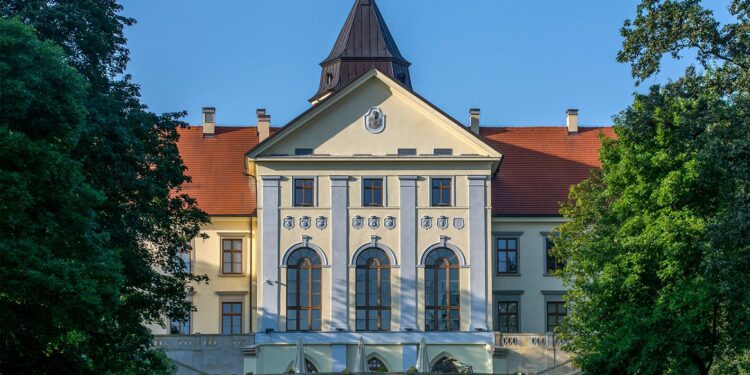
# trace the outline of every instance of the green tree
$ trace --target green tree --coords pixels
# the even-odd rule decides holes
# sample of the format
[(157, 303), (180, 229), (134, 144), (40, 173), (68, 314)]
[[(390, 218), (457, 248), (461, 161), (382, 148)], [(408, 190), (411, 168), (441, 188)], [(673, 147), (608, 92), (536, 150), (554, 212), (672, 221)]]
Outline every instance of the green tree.
[[(62, 357), (78, 355), (63, 348), (49, 347), (44, 351), (7, 342), (0, 348), (0, 372), (49, 372), (36, 367), (41, 363), (49, 363), (50, 368), (75, 373), (149, 373), (170, 371), (152, 347), (152, 337), (145, 323), (164, 323), (164, 316), (184, 317), (192, 307), (185, 297), (191, 282), (203, 282), (207, 277), (186, 273), (174, 257), (183, 242), (199, 235), (200, 226), (209, 220), (192, 199), (179, 191), (181, 185), (188, 180), (176, 146), (182, 113), (154, 114), (140, 103), (139, 90), (123, 72), (129, 57), (123, 30), (135, 21), (120, 15), (121, 5), (109, 0), (79, 0), (63, 1), (31, 0), (0, 0), (0, 18), (16, 18), (35, 29), (37, 39), (58, 45), (62, 49), (65, 59), (81, 76), (85, 85), (80, 96), (84, 126), (79, 129), (76, 141), (68, 143), (72, 158), (77, 161), (84, 181), (96, 194), (98, 203), (93, 208), (98, 247), (80, 247), (77, 254), (84, 257), (97, 253), (106, 254), (107, 278), (101, 285), (111, 288), (111, 298), (100, 300), (95, 309), (76, 313), (89, 318), (86, 327), (75, 336), (81, 343), (79, 357), (86, 358), (85, 366), (58, 366), (53, 362), (45, 362), (53, 351)], [(63, 324), (43, 319), (35, 319), (33, 336), (44, 342), (44, 336), (36, 333), (51, 329), (53, 324)], [(16, 301), (30, 309), (49, 302), (35, 298)], [(25, 322), (26, 315), (15, 315), (16, 323)], [(66, 230), (72, 233), (83, 229), (67, 225)], [(12, 327), (10, 321), (3, 321), (1, 328)], [(2, 54), (17, 54), (11, 47)], [(42, 75), (33, 64), (28, 69)], [(0, 296), (7, 287), (0, 284)], [(12, 216), (5, 216), (1, 220), (12, 220)], [(18, 105), (9, 101), (9, 108)]]
[(750, 25), (748, 21), (749, 1), (732, 1), (729, 9), (738, 22), (721, 26), (698, 1), (661, 1), (642, 0), (636, 19), (623, 27), (624, 45), (619, 60), (632, 63), (634, 77), (641, 81), (656, 73), (665, 54), (679, 55), (684, 49), (695, 49), (702, 71), (691, 67), (682, 78), (635, 96), (633, 104), (615, 118), (616, 139), (604, 139), (601, 153), (602, 169), (593, 172), (590, 178), (571, 189), (570, 199), (561, 212), (570, 220), (559, 228), (561, 235), (556, 242), (558, 255), (569, 259), (561, 275), (571, 288), (567, 296), (570, 312), (562, 331), (577, 362), (586, 373), (639, 374), (702, 374), (747, 373), (750, 344), (750, 247), (746, 239), (750, 236), (750, 96), (748, 92)]

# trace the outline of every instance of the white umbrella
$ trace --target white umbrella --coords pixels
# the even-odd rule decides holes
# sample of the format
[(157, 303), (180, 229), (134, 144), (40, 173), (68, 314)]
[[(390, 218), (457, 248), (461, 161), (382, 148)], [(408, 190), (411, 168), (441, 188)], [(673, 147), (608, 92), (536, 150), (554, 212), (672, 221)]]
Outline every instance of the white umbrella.
[(429, 359), (427, 355), (426, 346), (426, 342), (423, 336), (419, 345), (418, 352), (416, 368), (419, 373), (426, 373), (430, 372)]
[(356, 359), (354, 366), (353, 373), (362, 373), (366, 372), (365, 353), (365, 348), (363, 338), (359, 337), (357, 348)]
[(305, 363), (304, 348), (301, 336), (299, 337), (296, 344), (296, 351), (294, 369), (294, 373), (302, 374), (307, 373)]

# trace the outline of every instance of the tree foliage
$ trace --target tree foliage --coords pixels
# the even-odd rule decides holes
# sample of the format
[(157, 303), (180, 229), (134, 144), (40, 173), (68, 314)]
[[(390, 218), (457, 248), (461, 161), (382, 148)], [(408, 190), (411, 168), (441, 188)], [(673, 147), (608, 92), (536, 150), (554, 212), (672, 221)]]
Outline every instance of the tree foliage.
[(678, 54), (686, 48), (697, 48), (701, 71), (691, 67), (682, 78), (634, 96), (634, 102), (615, 118), (616, 139), (603, 139), (601, 154), (602, 168), (585, 181), (571, 189), (570, 200), (561, 211), (570, 221), (559, 227), (561, 236), (556, 241), (558, 255), (569, 259), (561, 275), (571, 288), (567, 296), (570, 312), (562, 331), (577, 362), (586, 373), (639, 374), (701, 374), (748, 373), (750, 353), (750, 234), (750, 94), (748, 88), (750, 40), (749, 1), (731, 1), (730, 10), (738, 19), (734, 24), (720, 25), (698, 1), (642, 1), (635, 21), (626, 23), (623, 33), (626, 41), (618, 59), (633, 63), (633, 76), (642, 80), (658, 72), (660, 60), (666, 54)]
[[(13, 171), (2, 179), (0, 207), (12, 211), (16, 205), (27, 202), (36, 219), (10, 214), (0, 217), (0, 228), (8, 226), (1, 243), (4, 250), (0, 268), (3, 275), (17, 273), (17, 283), (0, 282), (0, 327), (14, 339), (0, 343), (0, 373), (44, 373), (58, 371), (77, 373), (158, 373), (171, 371), (161, 355), (152, 349), (152, 337), (145, 323), (164, 323), (164, 316), (185, 317), (192, 305), (184, 299), (191, 282), (205, 281), (207, 277), (184, 272), (175, 256), (184, 240), (196, 237), (207, 217), (190, 197), (180, 193), (180, 186), (188, 180), (176, 146), (181, 113), (153, 114), (140, 103), (139, 90), (123, 72), (129, 58), (122, 29), (135, 21), (119, 15), (121, 8), (114, 0), (49, 1), (45, 0), (0, 0), (0, 20), (32, 26), (36, 32), (23, 31), (23, 40), (1, 33), (5, 41), (0, 58), (8, 68), (0, 80), (3, 122), (9, 141), (2, 167)], [(31, 137), (36, 129), (49, 132), (35, 144), (17, 137)], [(57, 159), (21, 149), (25, 146), (61, 154)], [(11, 238), (16, 238), (26, 246), (43, 248), (38, 253), (28, 252)], [(29, 50), (30, 46), (48, 52), (42, 62), (41, 52)], [(47, 116), (41, 116), (55, 107), (59, 110)], [(34, 284), (30, 272), (42, 281)], [(63, 213), (79, 215), (67, 220)], [(50, 270), (57, 264), (60, 276)], [(38, 261), (47, 256), (49, 263)], [(11, 153), (19, 152), (11, 162)]]

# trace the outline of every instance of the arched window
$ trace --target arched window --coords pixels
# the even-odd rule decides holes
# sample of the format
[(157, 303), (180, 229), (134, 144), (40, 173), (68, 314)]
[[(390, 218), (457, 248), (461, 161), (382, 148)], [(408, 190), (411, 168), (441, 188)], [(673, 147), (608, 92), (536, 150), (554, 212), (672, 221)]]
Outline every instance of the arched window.
[(459, 262), (455, 253), (447, 248), (438, 248), (431, 251), (425, 259), (425, 331), (455, 331), (460, 329), (460, 323)]
[(432, 365), (431, 372), (436, 373), (459, 373), (459, 369), (457, 365), (456, 366), (456, 361), (446, 356), (444, 356), (438, 360)]
[(310, 361), (307, 359), (305, 359), (305, 363), (306, 373), (318, 373), (318, 371), (314, 364)]
[(371, 248), (361, 252), (356, 261), (356, 330), (361, 331), (377, 331), (390, 330), (391, 311), (390, 260), (383, 250), (376, 248)]
[(287, 310), (287, 331), (319, 331), (321, 327), (321, 260), (317, 253), (309, 248), (299, 248), (289, 255), (287, 262), (287, 280), (286, 284), (287, 290), (286, 298)]
[(367, 362), (367, 367), (369, 372), (388, 372), (388, 370), (384, 363), (378, 358), (376, 357), (371, 357)]

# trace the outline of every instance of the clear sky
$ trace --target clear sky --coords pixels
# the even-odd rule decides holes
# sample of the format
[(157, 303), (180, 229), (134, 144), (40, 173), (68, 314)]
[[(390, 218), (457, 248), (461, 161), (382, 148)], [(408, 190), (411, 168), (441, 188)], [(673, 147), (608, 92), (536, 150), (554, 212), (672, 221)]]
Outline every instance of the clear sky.
[[(411, 74), (415, 91), (460, 121), (466, 123), (470, 106), (482, 108), (482, 125), (562, 125), (566, 108), (579, 108), (582, 125), (610, 125), (612, 116), (629, 105), (635, 86), (628, 66), (614, 61), (622, 40), (618, 32), (625, 19), (634, 17), (638, 0), (376, 0), (403, 55), (412, 63)], [(143, 102), (156, 112), (188, 111), (187, 122), (199, 124), (201, 106), (217, 107), (217, 123), (224, 125), (251, 125), (256, 123), (255, 108), (267, 108), (275, 126), (284, 124), (309, 107), (307, 100), (316, 92), (320, 76), (319, 64), (328, 54), (355, 0), (239, 0), (229, 1), (171, 0), (122, 0), (125, 15), (136, 18), (138, 23), (126, 31), (132, 60), (127, 70), (141, 86)], [(669, 61), (660, 76), (647, 82), (645, 86), (680, 76), (688, 60)], [(723, 13), (725, 1), (709, 0), (711, 6)]]

